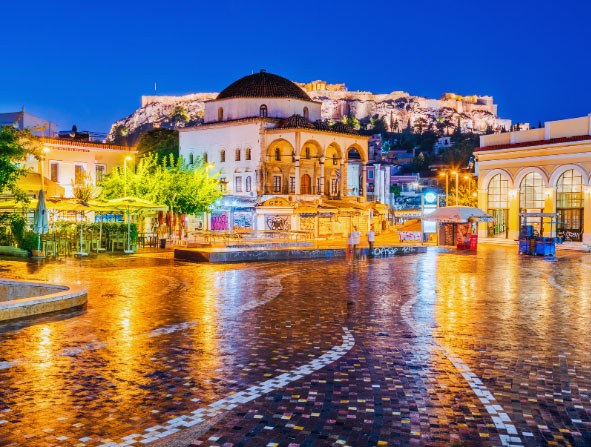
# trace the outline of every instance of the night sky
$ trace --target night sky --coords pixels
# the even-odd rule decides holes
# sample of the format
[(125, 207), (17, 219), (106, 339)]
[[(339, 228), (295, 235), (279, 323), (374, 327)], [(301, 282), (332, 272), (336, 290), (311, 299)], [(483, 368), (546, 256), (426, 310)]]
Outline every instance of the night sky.
[(112, 122), (132, 113), (139, 105), (142, 94), (153, 94), (156, 80), (159, 95), (219, 91), (238, 78), (262, 68), (301, 83), (319, 79), (334, 83), (345, 83), (350, 90), (367, 90), (381, 94), (401, 89), (415, 95), (437, 98), (443, 93), (493, 95), (501, 117), (531, 123), (586, 115), (591, 112), (590, 2), (512, 1), (409, 1), (342, 1), (333, 3), (312, 1), (150, 1), (25, 1), (3, 1), (1, 8), (3, 47), (0, 62), (0, 112), (17, 111), (24, 105), (27, 111), (55, 122), (61, 131), (76, 124), (79, 130), (107, 132)]

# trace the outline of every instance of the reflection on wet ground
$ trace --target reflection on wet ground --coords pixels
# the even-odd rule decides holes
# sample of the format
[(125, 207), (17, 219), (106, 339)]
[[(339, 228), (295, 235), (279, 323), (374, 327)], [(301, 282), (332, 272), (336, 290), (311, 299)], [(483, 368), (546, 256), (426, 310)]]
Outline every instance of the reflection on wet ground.
[(359, 261), (306, 261), (271, 264), (203, 265), (174, 261), (170, 253), (148, 253), (130, 258), (118, 256), (53, 262), (0, 260), (2, 277), (81, 283), (89, 288), (87, 310), (75, 314), (56, 316), (33, 325), (23, 322), (0, 328), (0, 446), (65, 446), (138, 445), (223, 413), (224, 417), (191, 443), (205, 446), (418, 445), (591, 445), (591, 359), (589, 354), (591, 323), (591, 256), (572, 254), (552, 260), (519, 257), (513, 247), (484, 247), (475, 254), (432, 251), (422, 255)]

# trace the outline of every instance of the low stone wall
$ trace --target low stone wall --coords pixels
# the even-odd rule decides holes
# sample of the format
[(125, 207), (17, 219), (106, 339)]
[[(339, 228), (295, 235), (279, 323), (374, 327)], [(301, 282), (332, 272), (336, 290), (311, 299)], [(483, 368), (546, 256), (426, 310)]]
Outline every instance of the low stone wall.
[[(342, 248), (334, 249), (313, 249), (302, 248), (298, 249), (253, 249), (231, 250), (199, 249), (175, 249), (174, 256), (177, 259), (195, 262), (225, 263), (244, 262), (261, 262), (294, 260), (313, 259), (321, 259), (342, 258), (346, 257), (346, 249)], [(426, 252), (427, 247), (423, 246), (391, 246), (387, 247), (373, 247), (372, 256), (379, 257), (399, 256)], [(360, 253), (366, 257), (370, 251), (366, 248), (362, 248)]]
[(32, 316), (46, 314), (63, 310), (80, 307), (86, 304), (87, 300), (87, 289), (80, 286), (71, 286), (57, 285), (46, 283), (20, 281), (8, 279), (0, 279), (0, 321), (14, 320)]

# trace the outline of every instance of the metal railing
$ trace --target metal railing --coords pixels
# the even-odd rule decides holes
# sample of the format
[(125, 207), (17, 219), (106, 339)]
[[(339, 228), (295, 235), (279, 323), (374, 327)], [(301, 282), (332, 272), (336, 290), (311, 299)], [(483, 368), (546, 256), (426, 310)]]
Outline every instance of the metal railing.
[(188, 233), (187, 238), (187, 245), (194, 244), (207, 246), (240, 247), (251, 246), (255, 247), (274, 246), (294, 246), (311, 245), (314, 238), (314, 232), (310, 231), (282, 231), (260, 230), (251, 230), (247, 231), (197, 231)]

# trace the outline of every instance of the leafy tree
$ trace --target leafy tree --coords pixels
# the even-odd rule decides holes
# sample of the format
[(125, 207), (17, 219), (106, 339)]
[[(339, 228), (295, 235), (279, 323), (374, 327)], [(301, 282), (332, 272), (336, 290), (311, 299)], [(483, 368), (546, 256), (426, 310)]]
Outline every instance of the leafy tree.
[(370, 118), (370, 122), (372, 126), (372, 130), (374, 134), (378, 133), (382, 135), (385, 135), (387, 131), (387, 126), (384, 120), (384, 119), (379, 117), (375, 118), (371, 117), (373, 118)]
[(169, 160), (171, 154), (175, 161), (179, 155), (179, 134), (176, 130), (161, 128), (156, 128), (142, 134), (137, 144), (138, 155), (141, 157), (151, 154), (156, 154), (159, 159), (164, 159)]
[(200, 157), (193, 165), (186, 164), (182, 156), (175, 160), (171, 153), (167, 158), (160, 159), (156, 154), (149, 154), (139, 160), (136, 170), (127, 169), (127, 179), (121, 170), (116, 170), (108, 176), (102, 186), (102, 196), (108, 199), (123, 197), (125, 195), (141, 198), (157, 203), (167, 205), (170, 211), (177, 214), (193, 214), (208, 210), (212, 204), (222, 196), (219, 182), (216, 177), (209, 176), (208, 168)]
[(452, 138), (453, 143), (451, 147), (446, 149), (446, 150), (443, 154), (443, 160), (447, 163), (454, 167), (466, 167), (473, 154), (474, 150), (479, 144), (479, 136), (471, 133), (463, 134), (456, 134)]
[(126, 146), (128, 143), (127, 138), (129, 131), (126, 126), (122, 125), (117, 125), (113, 131), (113, 134), (111, 138), (113, 144), (118, 145)]
[(341, 119), (342, 122), (347, 125), (355, 129), (359, 129), (360, 125), (358, 119), (353, 115), (344, 115)]
[(15, 197), (15, 200), (26, 203), (28, 200), (26, 193), (19, 188), (17, 183), (19, 179), (25, 175), (29, 170), (21, 165), (29, 154), (37, 157), (40, 152), (39, 141), (29, 130), (25, 130), (21, 131), (10, 125), (0, 126), (0, 192), (7, 190)]
[(76, 176), (76, 179), (71, 182), (72, 189), (74, 198), (83, 201), (88, 201), (97, 197), (99, 193), (99, 188), (94, 185), (93, 178), (89, 172), (84, 172), (83, 174)]
[(415, 128), (418, 134), (422, 134), (424, 130), (428, 127), (428, 123), (426, 119), (424, 117), (420, 117), (416, 120), (415, 121)]
[(184, 127), (190, 118), (186, 110), (183, 106), (176, 106), (171, 113), (169, 118), (170, 122), (174, 128), (179, 127)]
[[(476, 207), (478, 203), (477, 194), (478, 187), (477, 186), (477, 178), (473, 177), (468, 181), (459, 176), (458, 201), (457, 205), (462, 206)], [(449, 199), (450, 205), (456, 205), (455, 200), (456, 189), (455, 184), (451, 188), (450, 186)], [(450, 181), (455, 182), (454, 176), (450, 176)]]

